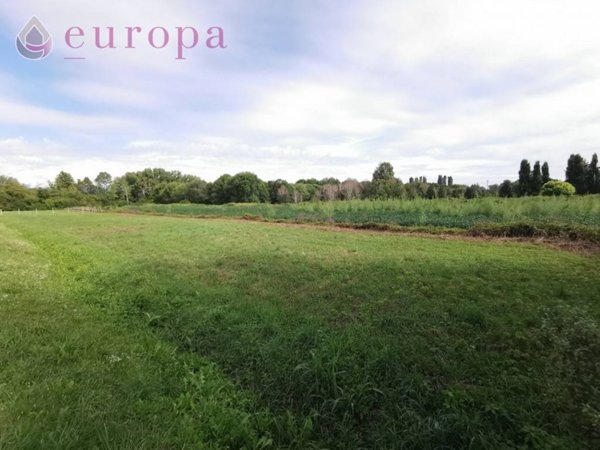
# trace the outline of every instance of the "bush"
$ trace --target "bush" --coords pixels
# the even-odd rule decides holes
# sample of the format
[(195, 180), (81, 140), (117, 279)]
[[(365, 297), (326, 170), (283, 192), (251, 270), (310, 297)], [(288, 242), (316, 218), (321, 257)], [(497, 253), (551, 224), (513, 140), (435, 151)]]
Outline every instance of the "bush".
[(541, 194), (545, 196), (556, 196), (565, 195), (570, 196), (575, 194), (576, 190), (574, 186), (570, 183), (556, 180), (552, 180), (545, 183), (542, 187)]

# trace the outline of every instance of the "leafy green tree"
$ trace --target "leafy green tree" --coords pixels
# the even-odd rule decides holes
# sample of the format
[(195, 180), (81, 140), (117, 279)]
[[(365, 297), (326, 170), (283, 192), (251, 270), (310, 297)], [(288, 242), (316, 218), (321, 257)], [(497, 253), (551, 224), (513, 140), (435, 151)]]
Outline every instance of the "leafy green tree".
[(542, 181), (544, 184), (550, 181), (550, 176), (548, 163), (546, 162), (544, 162), (542, 166)]
[(41, 204), (46, 205), (46, 201), (50, 198), (52, 191), (50, 187), (38, 187), (36, 190), (37, 197), (40, 203)]
[(594, 154), (588, 168), (588, 191), (593, 194), (597, 194), (600, 193), (600, 170), (598, 166), (598, 157), (596, 153)]
[(434, 199), (438, 198), (438, 193), (434, 184), (429, 184), (429, 185), (426, 192), (426, 198), (429, 199)]
[(100, 172), (96, 177), (94, 181), (95, 181), (96, 185), (98, 191), (101, 192), (105, 193), (109, 191), (111, 183), (112, 183), (112, 177), (109, 173), (105, 172)]
[(77, 183), (77, 188), (84, 194), (91, 195), (95, 195), (97, 192), (97, 188), (95, 184), (87, 177), (86, 177), (82, 180), (78, 180)]
[(51, 184), (48, 195), (45, 201), (46, 206), (50, 208), (64, 208), (78, 206), (92, 206), (97, 204), (97, 199), (83, 190), (94, 188), (93, 183), (88, 179), (85, 183), (80, 180), (77, 184), (68, 172), (61, 171), (55, 179), (54, 183)]
[(490, 197), (498, 197), (499, 195), (499, 191), (500, 185), (496, 184), (492, 184), (487, 186), (487, 189), (485, 189), (485, 196)]
[(230, 188), (230, 183), (232, 176), (228, 174), (224, 174), (217, 178), (214, 182), (209, 184), (208, 189), (209, 199), (212, 204), (224, 204), (230, 202), (231, 197)]
[[(420, 198), (425, 198), (426, 196), (427, 191), (429, 184), (425, 181), (421, 181), (421, 182), (415, 184), (417, 196)], [(422, 180), (426, 178), (425, 177), (421, 177)]]
[(463, 185), (454, 185), (450, 187), (449, 188), (450, 197), (455, 198), (464, 198), (466, 193), (467, 187)]
[(419, 197), (419, 191), (417, 183), (413, 182), (414, 183), (410, 183), (405, 186), (405, 194), (406, 198), (412, 200)]
[(293, 195), (294, 189), (287, 181), (280, 179), (274, 181), (270, 181), (267, 183), (268, 187), (270, 202), (275, 204), (278, 203), (289, 203), (293, 201)]
[(332, 177), (328, 177), (330, 178), (324, 178), (319, 181), (318, 180), (318, 184), (322, 186), (325, 185), (329, 184), (332, 185), (338, 185), (340, 184), (340, 180), (336, 178)]
[(571, 154), (567, 162), (566, 175), (566, 181), (575, 187), (577, 194), (586, 194), (588, 191), (587, 185), (588, 179), (587, 180), (588, 166), (586, 160), (578, 154)]
[(399, 198), (403, 198), (406, 192), (403, 185), (399, 180), (395, 178), (389, 179), (382, 179), (376, 180), (371, 183), (370, 188), (369, 198), (384, 199)]
[(114, 199), (127, 202), (142, 202), (173, 203), (178, 202), (209, 203), (211, 199), (207, 183), (198, 177), (191, 175), (185, 175), (178, 171), (167, 171), (160, 168), (148, 169), (141, 171), (127, 173), (113, 181), (110, 175), (104, 172), (100, 173), (96, 179), (96, 185), (102, 199)]
[(156, 185), (153, 194), (153, 202), (161, 204), (166, 204), (177, 203), (185, 201), (190, 201), (185, 198), (186, 184), (179, 181), (163, 181)]
[(131, 197), (131, 186), (127, 181), (126, 177), (118, 177), (111, 183), (109, 191), (109, 195), (112, 200), (118, 203), (123, 202), (127, 204), (134, 200)]
[(127, 203), (132, 202), (143, 202), (149, 200), (152, 187), (148, 178), (143, 176), (142, 172), (128, 172), (118, 179), (119, 183), (116, 187), (117, 179), (115, 179), (111, 186), (111, 189), (120, 193), (120, 198), (125, 200)]
[(501, 184), (499, 188), (498, 195), (501, 197), (505, 198), (509, 198), (513, 197), (513, 193), (512, 182), (509, 180), (504, 180)]
[(543, 185), (541, 190), (541, 194), (545, 196), (558, 196), (563, 195), (570, 196), (576, 194), (576, 188), (571, 184), (567, 182), (556, 180), (551, 180)]
[(530, 193), (531, 181), (531, 169), (530, 164), (527, 159), (523, 159), (520, 164), (519, 177), (519, 191), (520, 195), (527, 195)]
[(303, 184), (320, 185), (320, 181), (315, 178), (312, 178), (308, 179), (301, 179), (297, 180), (295, 184)]
[(184, 199), (192, 203), (208, 203), (210, 202), (208, 190), (208, 185), (205, 181), (199, 178), (195, 177), (187, 181), (184, 186)]
[(250, 172), (243, 172), (235, 175), (230, 179), (228, 184), (231, 197), (229, 201), (239, 203), (251, 203), (268, 202), (269, 198), (267, 184), (261, 180), (254, 174)]
[(14, 178), (2, 175), (0, 175), (0, 185), (11, 182), (15, 183), (19, 183), (17, 182), (19, 181)]
[(294, 203), (297, 203), (305, 201), (309, 201), (314, 200), (318, 189), (319, 189), (319, 185), (315, 183), (308, 183), (298, 182), (293, 185), (294, 189), (293, 193), (294, 199)]
[(46, 200), (45, 203), (48, 208), (65, 208), (79, 206), (94, 206), (99, 202), (93, 196), (85, 195), (75, 187), (72, 188), (60, 190), (51, 190), (49, 196)]
[(13, 178), (4, 177), (0, 177), (0, 210), (12, 211), (19, 210), (29, 210), (35, 208), (38, 203), (38, 199), (36, 191), (23, 185)]
[(75, 183), (74, 179), (71, 174), (67, 173), (68, 172), (61, 171), (57, 176), (54, 183), (53, 187), (57, 190), (67, 190), (75, 187)]
[(374, 182), (382, 180), (390, 180), (394, 179), (394, 170), (392, 165), (388, 162), (381, 162), (373, 173), (372, 181)]
[(465, 192), (464, 193), (464, 197), (467, 199), (471, 199), (478, 198), (483, 196), (483, 190), (479, 185), (475, 184), (466, 188)]
[(533, 172), (531, 178), (531, 182), (529, 191), (531, 195), (539, 195), (540, 191), (543, 184), (543, 178), (540, 163), (539, 161), (536, 161), (534, 165)]

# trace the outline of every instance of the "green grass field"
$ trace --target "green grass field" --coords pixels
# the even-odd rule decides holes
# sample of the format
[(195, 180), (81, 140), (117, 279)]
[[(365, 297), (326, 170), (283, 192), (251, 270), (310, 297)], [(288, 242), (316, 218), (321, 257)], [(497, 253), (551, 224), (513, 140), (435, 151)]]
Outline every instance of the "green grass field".
[[(48, 212), (0, 215), (0, 449), (139, 449), (372, 448), (591, 449), (600, 447), (600, 257), (557, 250), (532, 244), (334, 231), (234, 220), (199, 220), (166, 217)], [(587, 210), (578, 203), (552, 203), (556, 211), (577, 207), (586, 218)]]
[(469, 200), (460, 199), (414, 200), (363, 200), (274, 205), (270, 204), (233, 204), (220, 206), (192, 204), (154, 205), (134, 205), (121, 208), (121, 210), (188, 216), (209, 216), (232, 217), (255, 216), (269, 220), (278, 220), (312, 222), (333, 222), (353, 224), (372, 223), (388, 224), (409, 227), (437, 227), (467, 229), (484, 224), (509, 224), (522, 222), (544, 225), (551, 224), (563, 226), (583, 226), (600, 230), (600, 195), (589, 195), (572, 197), (546, 197), (502, 198), (492, 197)]

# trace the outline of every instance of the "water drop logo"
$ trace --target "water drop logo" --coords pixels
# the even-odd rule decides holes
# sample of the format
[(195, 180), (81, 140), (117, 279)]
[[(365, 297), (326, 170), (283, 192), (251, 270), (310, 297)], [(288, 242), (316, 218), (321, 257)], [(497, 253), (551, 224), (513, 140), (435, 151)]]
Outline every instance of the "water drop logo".
[(39, 60), (48, 56), (52, 49), (52, 37), (39, 20), (34, 16), (23, 28), (17, 37), (16, 44), (18, 52), (25, 58), (33, 60)]

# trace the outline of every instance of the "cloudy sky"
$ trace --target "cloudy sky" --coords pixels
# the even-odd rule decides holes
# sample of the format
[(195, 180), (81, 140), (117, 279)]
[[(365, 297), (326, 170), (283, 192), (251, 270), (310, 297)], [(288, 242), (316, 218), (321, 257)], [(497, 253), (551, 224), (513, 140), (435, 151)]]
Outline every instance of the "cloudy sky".
[[(336, 176), (368, 179), (379, 161), (391, 161), (401, 179), (420, 174), (436, 180), (438, 174), (453, 175), (456, 182), (485, 184), (516, 178), (520, 159), (548, 160), (553, 177), (562, 178), (569, 153), (578, 152), (588, 158), (600, 148), (600, 4), (593, 0), (438, 0), (405, 1), (401, 0), (130, 0), (60, 0), (22, 0), (0, 3), (0, 172), (32, 185), (43, 185), (63, 168), (79, 179), (106, 170), (115, 175), (148, 167), (175, 169), (211, 180), (222, 174), (250, 170), (264, 179)], [(42, 61), (23, 59), (15, 49), (15, 37), (34, 14), (54, 37), (54, 52)], [(186, 60), (177, 60), (177, 26), (199, 28), (203, 43), (209, 26), (223, 27), (227, 49), (208, 49), (203, 45), (185, 51)], [(93, 27), (114, 27), (116, 49), (95, 49), (93, 31)], [(171, 42), (160, 51), (148, 45), (148, 31), (157, 25), (168, 29)], [(65, 46), (64, 33), (71, 26), (81, 26), (86, 34), (84, 47), (76, 51)], [(127, 26), (141, 26), (134, 49), (127, 49)]]

